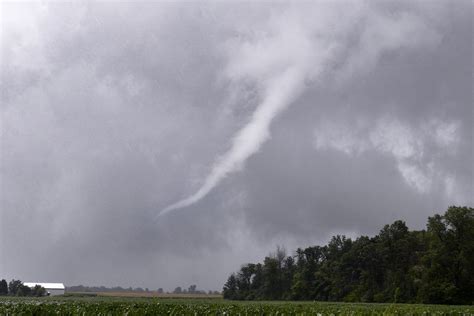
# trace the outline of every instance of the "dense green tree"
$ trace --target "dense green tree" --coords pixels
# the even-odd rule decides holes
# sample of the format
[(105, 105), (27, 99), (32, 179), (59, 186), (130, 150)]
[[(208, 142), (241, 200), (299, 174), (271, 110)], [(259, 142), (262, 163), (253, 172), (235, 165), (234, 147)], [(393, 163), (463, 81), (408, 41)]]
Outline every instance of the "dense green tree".
[(253, 276), (252, 276), (250, 288), (251, 288), (251, 297), (248, 297), (248, 299), (261, 299), (263, 296), (263, 292), (262, 294), (263, 289), (264, 281), (265, 280), (263, 272), (263, 268), (262, 264), (258, 263), (258, 264), (253, 265)]
[(13, 279), (7, 284), (5, 280), (0, 280), (0, 289), (3, 296), (7, 293), (12, 296), (45, 296), (46, 292), (45, 288), (37, 284), (33, 289), (23, 284), (22, 281)]
[(224, 299), (268, 299), (279, 300), (283, 299), (376, 302), (386, 302), (470, 304), (474, 301), (474, 208), (452, 206), (444, 215), (436, 215), (429, 218), (426, 231), (409, 231), (404, 221), (396, 221), (390, 225), (385, 225), (381, 231), (374, 237), (361, 236), (354, 241), (344, 236), (334, 236), (326, 246), (315, 246), (304, 249), (298, 248), (293, 256), (287, 256), (284, 250), (280, 248), (274, 253), (265, 258), (262, 264), (249, 264), (242, 266), (239, 272), (230, 276), (224, 287)]
[(36, 286), (32, 289), (31, 290), (31, 295), (34, 296), (38, 297), (45, 296), (46, 294), (46, 289), (43, 287), (39, 285), (34, 285)]
[(376, 238), (379, 247), (379, 251), (383, 263), (385, 275), (383, 289), (378, 296), (379, 300), (384, 301), (402, 301), (406, 302), (415, 296), (412, 280), (410, 278), (409, 270), (419, 259), (415, 250), (418, 248), (414, 234), (410, 233), (404, 221), (397, 221), (392, 224), (384, 227)]
[(15, 295), (18, 296), (31, 296), (32, 294), (32, 289), (30, 287), (23, 285), (25, 284), (20, 284), (18, 287)]
[(465, 207), (450, 207), (444, 216), (438, 215), (429, 218), (428, 223), (429, 248), (424, 258), (424, 266), (423, 284), (420, 295), (423, 302), (436, 302), (450, 304), (468, 304), (473, 302), (474, 282), (474, 209)]
[(20, 288), (23, 283), (19, 280), (12, 279), (9, 283), (8, 286), (8, 291), (9, 295), (14, 296), (16, 296)]
[(242, 299), (252, 299), (251, 290), (251, 285), (252, 277), (254, 273), (254, 264), (249, 264), (242, 266), (237, 278), (237, 285), (242, 297)]
[(296, 270), (295, 259), (291, 256), (289, 256), (285, 258), (282, 269), (282, 298), (286, 300), (288, 300), (292, 299), (292, 294), (291, 287)]
[(322, 279), (318, 279), (316, 283), (316, 273), (324, 260), (324, 248), (319, 246), (315, 246), (313, 247), (309, 247), (305, 249), (298, 248), (295, 257), (296, 261), (295, 270), (293, 274), (293, 281), (291, 287), (292, 298), (294, 299), (303, 300), (316, 299), (319, 285), (321, 285)]
[(0, 295), (7, 295), (8, 293), (8, 284), (6, 280), (4, 279), (3, 278), (0, 282)]
[(281, 293), (281, 282), (280, 284), (281, 276), (281, 271), (279, 267), (279, 264), (277, 259), (273, 257), (267, 257), (264, 259), (263, 270), (264, 280), (263, 289), (263, 293), (265, 298), (273, 300), (280, 299)]
[(239, 299), (238, 294), (237, 279), (234, 273), (232, 274), (231, 274), (223, 288), (223, 295), (224, 299)]

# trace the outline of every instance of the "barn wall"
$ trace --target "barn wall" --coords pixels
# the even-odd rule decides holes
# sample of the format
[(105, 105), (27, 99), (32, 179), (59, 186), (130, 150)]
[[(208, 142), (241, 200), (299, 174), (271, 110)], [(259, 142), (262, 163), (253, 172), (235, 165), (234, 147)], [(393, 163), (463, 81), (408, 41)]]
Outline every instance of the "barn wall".
[(66, 292), (65, 291), (64, 289), (46, 289), (46, 291), (50, 293), (50, 296), (62, 295)]

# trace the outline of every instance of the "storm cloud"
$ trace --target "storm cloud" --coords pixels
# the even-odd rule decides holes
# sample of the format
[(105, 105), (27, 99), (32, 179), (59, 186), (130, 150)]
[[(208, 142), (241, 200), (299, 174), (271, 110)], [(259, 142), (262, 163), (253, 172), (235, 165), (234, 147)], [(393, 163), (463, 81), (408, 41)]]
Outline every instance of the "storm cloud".
[(427, 217), (452, 205), (473, 205), (472, 3), (466, 0), (448, 4), (440, 1), (319, 2), (263, 3), (167, 2), (1, 3), (0, 277), (34, 281), (133, 286), (168, 289), (195, 284), (204, 289), (220, 289), (228, 274), (246, 262), (259, 260), (279, 244), (291, 249), (326, 242), (334, 234), (373, 234), (392, 220), (403, 219), (413, 229), (423, 228)]

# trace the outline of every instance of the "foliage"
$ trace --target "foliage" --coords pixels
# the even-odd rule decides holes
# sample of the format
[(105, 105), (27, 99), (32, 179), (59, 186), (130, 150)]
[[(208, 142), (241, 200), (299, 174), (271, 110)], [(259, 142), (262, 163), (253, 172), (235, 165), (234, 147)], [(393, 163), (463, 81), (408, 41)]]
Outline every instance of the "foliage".
[(4, 279), (3, 278), (0, 282), (0, 295), (7, 295), (8, 293), (8, 284), (6, 280)]
[(246, 302), (226, 301), (217, 299), (213, 300), (174, 300), (110, 298), (99, 297), (83, 298), (54, 297), (38, 298), (29, 298), (10, 297), (0, 300), (0, 315), (94, 315), (217, 315), (317, 315), (321, 316), (330, 315), (438, 315), (473, 315), (474, 307), (466, 306), (420, 305), (394, 304), (365, 304), (343, 303), (308, 302)]
[(19, 280), (12, 279), (9, 283), (8, 286), (8, 291), (9, 295), (13, 295), (12, 296), (16, 295), (19, 290), (19, 289), (22, 284), (23, 283)]
[(5, 295), (7, 294), (11, 296), (36, 296), (38, 297), (46, 295), (46, 289), (40, 286), (41, 285), (36, 285), (33, 289), (25, 285), (19, 280), (12, 279), (8, 284), (8, 286), (6, 289), (6, 281), (4, 280), (0, 281), (0, 295)]
[(355, 240), (338, 235), (332, 238), (327, 245), (297, 249), (295, 255), (287, 257), (282, 248), (264, 259), (263, 263), (243, 265), (239, 272), (231, 275), (224, 286), (223, 293), (225, 299), (244, 300), (305, 300), (367, 302), (439, 303), (448, 304), (472, 304), (474, 300), (474, 208), (452, 206), (443, 216), (437, 215), (429, 218), (426, 231), (410, 231), (403, 221), (396, 221), (390, 225), (385, 225), (378, 235), (371, 238), (363, 235)]
[(43, 287), (39, 285), (34, 285), (36, 286), (32, 289), (31, 290), (31, 295), (34, 296), (38, 297), (45, 296), (46, 294), (46, 289)]
[[(109, 292), (116, 293), (141, 293), (154, 292), (147, 288), (144, 289), (139, 287), (133, 288), (131, 287), (125, 288), (118, 286), (113, 287), (97, 286), (92, 286), (76, 285), (74, 286), (69, 286), (66, 288), (66, 292), (92, 293), (105, 293)], [(188, 289), (180, 287), (176, 287), (173, 293), (176, 294), (206, 294), (205, 291), (197, 288), (197, 285), (189, 285)], [(162, 294), (166, 292), (162, 288), (158, 288), (155, 292)], [(217, 294), (221, 294), (213, 290), (212, 293)]]

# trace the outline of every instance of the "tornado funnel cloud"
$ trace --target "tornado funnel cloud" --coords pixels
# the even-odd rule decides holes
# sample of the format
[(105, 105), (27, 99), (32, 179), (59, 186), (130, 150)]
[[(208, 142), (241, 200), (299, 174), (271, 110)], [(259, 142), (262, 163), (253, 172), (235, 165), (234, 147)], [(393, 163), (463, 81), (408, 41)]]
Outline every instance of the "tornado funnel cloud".
[(241, 169), (247, 159), (258, 151), (262, 145), (270, 136), (269, 127), (274, 118), (290, 105), (302, 89), (303, 81), (303, 73), (296, 68), (289, 68), (280, 75), (268, 82), (266, 86), (264, 100), (257, 108), (253, 114), (250, 121), (235, 136), (231, 147), (215, 164), (201, 187), (193, 194), (188, 197), (166, 207), (157, 215), (158, 217), (179, 209), (193, 205), (205, 197), (229, 174)]

